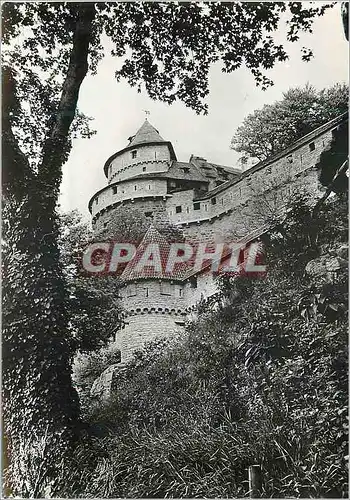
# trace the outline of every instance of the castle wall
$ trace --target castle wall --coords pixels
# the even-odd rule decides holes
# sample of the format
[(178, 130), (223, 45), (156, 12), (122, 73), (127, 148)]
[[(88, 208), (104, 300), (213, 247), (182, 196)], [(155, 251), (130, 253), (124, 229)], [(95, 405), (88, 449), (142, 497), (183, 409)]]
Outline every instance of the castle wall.
[(167, 216), (165, 200), (151, 197), (152, 198), (145, 198), (137, 199), (136, 203), (128, 199), (121, 204), (115, 207), (110, 206), (93, 220), (93, 227), (94, 231), (99, 232), (105, 228), (114, 220), (118, 219), (118, 215), (121, 211), (123, 212), (127, 211), (131, 207), (135, 207), (149, 217), (150, 223), (161, 224), (168, 222), (168, 216)]
[[(151, 222), (162, 223), (169, 222), (181, 228), (186, 239), (193, 243), (202, 241), (233, 242), (243, 238), (253, 231), (266, 225), (271, 218), (282, 214), (289, 202), (305, 190), (311, 198), (320, 194), (316, 165), (322, 152), (329, 146), (332, 139), (332, 130), (325, 127), (301, 140), (271, 161), (263, 162), (246, 171), (237, 182), (226, 182), (199, 197), (193, 189), (168, 193), (166, 179), (126, 179), (135, 175), (166, 170), (170, 162), (170, 153), (167, 145), (135, 145), (136, 157), (128, 150), (113, 160), (108, 172), (110, 182), (122, 181), (118, 186), (110, 186), (95, 195), (92, 202), (92, 210), (94, 229), (104, 228), (114, 217), (118, 217), (119, 210), (128, 210), (129, 204), (144, 212)], [(122, 361), (129, 361), (133, 351), (142, 347), (145, 342), (160, 337), (165, 337), (181, 333), (187, 312), (202, 299), (211, 296), (217, 289), (216, 281), (211, 273), (203, 273), (181, 284), (155, 280), (136, 281), (121, 289), (126, 316), (125, 327), (118, 332), (116, 341), (122, 352)]]
[(135, 351), (141, 349), (145, 343), (160, 338), (174, 338), (183, 332), (183, 317), (171, 314), (151, 312), (127, 317), (127, 323), (124, 328), (117, 332), (116, 346), (121, 350), (121, 362), (128, 362)]
[(196, 276), (195, 281), (195, 286), (192, 280), (186, 282), (185, 287), (184, 293), (187, 306), (189, 308), (196, 305), (198, 302), (211, 296), (217, 291), (217, 286), (215, 278), (211, 272), (206, 272)]
[(156, 280), (142, 280), (131, 282), (120, 290), (120, 294), (123, 299), (123, 305), (126, 311), (125, 325), (116, 335), (116, 346), (121, 349), (122, 357), (122, 362), (128, 361), (134, 351), (141, 348), (144, 343), (155, 339), (159, 337), (168, 337), (182, 332), (185, 316), (186, 300), (184, 296), (184, 284), (171, 283), (167, 281), (163, 282)]
[[(180, 223), (186, 220), (192, 220), (198, 218), (197, 210), (196, 212), (193, 207), (194, 192), (192, 188), (188, 190), (175, 192), (167, 199), (166, 208), (169, 219), (174, 223)], [(177, 207), (181, 207), (181, 212), (177, 212), (176, 209)]]
[[(317, 183), (317, 176), (314, 168), (323, 150), (329, 145), (332, 138), (332, 131), (328, 131), (321, 136), (313, 140), (295, 151), (256, 171), (246, 173), (241, 180), (232, 185), (225, 183), (201, 199), (195, 199), (193, 190), (173, 194), (167, 201), (167, 211), (170, 221), (182, 225), (186, 234), (195, 239), (209, 238), (214, 236), (215, 239), (226, 239), (228, 234), (234, 236), (243, 235), (250, 230), (251, 224), (257, 225), (265, 218), (262, 212), (258, 218), (260, 203), (260, 210), (263, 204), (267, 210), (266, 217), (279, 210), (281, 203), (293, 198), (303, 183)], [(176, 206), (181, 206), (181, 212), (176, 214)], [(269, 200), (269, 192), (273, 193)], [(278, 201), (278, 193), (282, 194)], [(249, 222), (247, 214), (251, 214)], [(255, 208), (251, 205), (254, 200)]]
[[(167, 145), (141, 145), (134, 146), (136, 147), (132, 150), (127, 151), (117, 156), (111, 163), (108, 168), (108, 179), (109, 183), (125, 179), (141, 173), (145, 173), (166, 171), (170, 163), (170, 153)], [(133, 151), (136, 151), (136, 157), (133, 159)]]
[(146, 197), (163, 196), (167, 196), (167, 182), (163, 179), (138, 179), (134, 181), (130, 180), (116, 186), (110, 186), (95, 195), (94, 199), (93, 199), (91, 212), (93, 217), (97, 215), (97, 214), (111, 205), (116, 203), (120, 203), (126, 200), (135, 200)]
[(267, 223), (269, 218), (281, 214), (285, 206), (304, 190), (308, 192), (310, 198), (312, 192), (314, 197), (318, 189), (318, 178), (317, 173), (313, 168), (303, 173), (291, 183), (284, 184), (274, 190), (257, 195), (253, 191), (248, 199), (234, 207), (227, 206), (226, 210), (220, 214), (209, 219), (179, 224), (183, 232), (186, 239), (192, 242), (206, 241), (227, 242), (231, 242), (236, 241)]

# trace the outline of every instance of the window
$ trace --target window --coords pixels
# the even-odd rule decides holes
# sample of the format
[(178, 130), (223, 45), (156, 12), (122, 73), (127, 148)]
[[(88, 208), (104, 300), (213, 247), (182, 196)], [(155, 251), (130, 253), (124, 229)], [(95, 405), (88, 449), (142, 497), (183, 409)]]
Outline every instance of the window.
[(221, 199), (221, 204), (224, 205), (224, 198)]
[(155, 150), (155, 159), (157, 159), (157, 152)]
[(176, 297), (181, 298), (183, 298), (184, 297), (183, 290), (179, 285), (177, 288), (176, 286)]
[(184, 173), (188, 174), (189, 172), (190, 174), (190, 168), (186, 167), (183, 167), (182, 169)]
[(142, 169), (143, 172), (145, 172), (147, 168), (145, 165)]
[(216, 205), (216, 198), (215, 197), (211, 199), (211, 203), (212, 205)]
[(118, 188), (119, 187), (115, 186), (113, 188), (113, 194), (117, 194), (118, 192)]
[(176, 206), (175, 209), (176, 213), (181, 213), (182, 211), (182, 206)]
[(186, 211), (188, 214), (190, 210), (189, 207), (186, 207)]
[(148, 190), (151, 190), (151, 185), (148, 185)]
[(190, 284), (191, 288), (197, 288), (197, 277), (191, 277), (190, 280)]
[(137, 185), (135, 185), (134, 188), (135, 191), (137, 191)]
[(205, 208), (206, 213), (208, 210), (208, 206), (206, 203)]
[(149, 297), (149, 288), (146, 287), (145, 290), (145, 296), (148, 297)]
[(163, 295), (172, 295), (172, 291), (170, 283), (166, 282), (161, 282), (160, 294), (161, 293)]
[(135, 150), (131, 152), (131, 156), (133, 160), (134, 159), (137, 157), (137, 151)]
[(108, 222), (104, 222), (103, 225), (104, 228), (107, 228), (108, 224)]
[(127, 297), (135, 296), (137, 295), (136, 288), (135, 284), (131, 283), (133, 284), (129, 284), (129, 286), (127, 288)]
[(200, 210), (200, 202), (197, 202), (193, 204), (193, 210)]
[(144, 213), (147, 218), (152, 217), (153, 217), (153, 212), (151, 211), (146, 212)]
[(96, 206), (98, 203), (98, 197), (96, 197), (95, 202)]
[(310, 151), (314, 151), (315, 149), (315, 143), (313, 142), (312, 141), (309, 145), (309, 147)]

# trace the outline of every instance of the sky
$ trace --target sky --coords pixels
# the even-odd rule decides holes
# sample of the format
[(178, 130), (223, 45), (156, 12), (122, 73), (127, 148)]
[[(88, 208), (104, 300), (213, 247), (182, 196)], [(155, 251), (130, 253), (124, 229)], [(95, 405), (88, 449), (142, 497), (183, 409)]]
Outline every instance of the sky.
[[(218, 64), (211, 67), (209, 83), (210, 94), (207, 98), (209, 109), (208, 116), (198, 115), (179, 101), (169, 105), (151, 100), (146, 93), (139, 94), (124, 81), (117, 83), (114, 77), (117, 61), (106, 53), (96, 76), (87, 76), (81, 87), (78, 106), (81, 111), (94, 118), (92, 125), (97, 132), (91, 139), (75, 139), (69, 159), (63, 168), (63, 177), (59, 210), (65, 212), (76, 209), (82, 214), (85, 220), (90, 220), (88, 201), (95, 192), (107, 185), (103, 170), (104, 163), (112, 154), (124, 148), (128, 143), (127, 137), (133, 136), (146, 118), (144, 110), (150, 111), (149, 121), (165, 140), (171, 141), (179, 161), (188, 161), (191, 154), (201, 156), (212, 162), (235, 167), (239, 155), (230, 148), (231, 137), (246, 116), (255, 110), (281, 99), (284, 92), (291, 88), (309, 83), (320, 89), (348, 80), (348, 45), (343, 34), (339, 3), (335, 8), (326, 11), (325, 15), (314, 22), (313, 34), (303, 34), (298, 42), (285, 44), (291, 59), (283, 63), (279, 63), (266, 74), (274, 81), (274, 86), (265, 91), (255, 85), (254, 78), (244, 66), (230, 74), (222, 73)], [(302, 62), (300, 50), (303, 45), (314, 51), (314, 58), (309, 62)], [(276, 36), (284, 42), (283, 29)]]

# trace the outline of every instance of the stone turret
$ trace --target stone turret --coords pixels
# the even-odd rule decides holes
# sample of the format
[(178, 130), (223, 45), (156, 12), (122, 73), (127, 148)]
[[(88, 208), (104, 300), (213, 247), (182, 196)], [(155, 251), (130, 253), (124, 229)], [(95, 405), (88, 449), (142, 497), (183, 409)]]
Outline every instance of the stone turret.
[(107, 161), (104, 168), (109, 183), (122, 181), (136, 175), (157, 172), (163, 172), (167, 170), (172, 160), (176, 159), (174, 151), (170, 142), (165, 141), (159, 134), (159, 132), (146, 120), (134, 136), (129, 137), (129, 144), (122, 150), (116, 153), (110, 158)]
[(89, 202), (89, 207), (93, 217), (93, 223), (96, 228), (106, 227), (108, 223), (108, 217), (123, 205), (132, 203), (136, 205), (147, 214), (153, 215), (154, 209), (159, 216), (159, 220), (166, 218), (166, 213), (164, 205), (167, 195), (167, 179), (161, 176), (168, 171), (171, 164), (177, 159), (171, 142), (164, 140), (159, 133), (146, 119), (134, 136), (130, 137), (128, 146), (112, 155), (106, 162), (104, 166), (104, 172), (108, 180), (108, 185), (96, 193)]
[(185, 284), (182, 279), (185, 269), (185, 265), (177, 265), (171, 272), (166, 269), (170, 246), (166, 240), (152, 224), (137, 249), (135, 255), (123, 271), (121, 278), (124, 284), (120, 292), (125, 313), (125, 326), (117, 334), (116, 342), (121, 352), (121, 362), (127, 362), (135, 350), (140, 349), (145, 342), (159, 338), (174, 336), (182, 331), (186, 313), (186, 304), (184, 296), (184, 290)]

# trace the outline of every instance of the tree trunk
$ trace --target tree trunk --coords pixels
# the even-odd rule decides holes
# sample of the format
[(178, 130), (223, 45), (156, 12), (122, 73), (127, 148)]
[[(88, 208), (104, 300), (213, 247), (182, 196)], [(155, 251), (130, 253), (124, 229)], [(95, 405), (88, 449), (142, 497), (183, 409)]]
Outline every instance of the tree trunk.
[(71, 345), (68, 333), (67, 300), (66, 288), (59, 260), (58, 235), (59, 229), (56, 208), (62, 175), (62, 166), (67, 158), (69, 129), (75, 114), (80, 86), (88, 70), (88, 52), (92, 34), (95, 11), (94, 3), (77, 5), (77, 18), (69, 63), (57, 115), (43, 147), (43, 159), (36, 174), (32, 171), (27, 160), (21, 151), (11, 128), (11, 116), (16, 110), (15, 76), (9, 71), (4, 76), (9, 92), (3, 115), (4, 191), (5, 200), (3, 218), (5, 240), (4, 253), (3, 381), (4, 393), (4, 422), (8, 445), (8, 458), (7, 482), (15, 495), (36, 497), (59, 492), (60, 485), (69, 469), (69, 463), (78, 423), (78, 399), (71, 380)]

